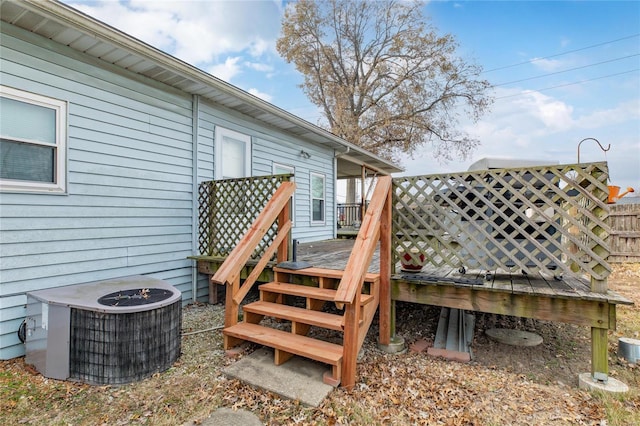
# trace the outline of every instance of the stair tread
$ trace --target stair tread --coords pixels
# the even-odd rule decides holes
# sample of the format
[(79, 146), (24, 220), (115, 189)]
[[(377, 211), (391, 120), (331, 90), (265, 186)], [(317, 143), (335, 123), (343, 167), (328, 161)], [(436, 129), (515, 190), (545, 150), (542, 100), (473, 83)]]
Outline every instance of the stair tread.
[(337, 315), (324, 312), (275, 303), (260, 301), (256, 301), (243, 306), (244, 311), (302, 323), (316, 326), (339, 331), (343, 330), (342, 326), (343, 318), (341, 315)]
[[(259, 285), (260, 290), (283, 294), (310, 298), (318, 300), (333, 301), (336, 293), (336, 290), (294, 284), (275, 282)], [(366, 294), (361, 294), (361, 304), (365, 305), (373, 300), (373, 296)]]
[(295, 334), (254, 324), (246, 323), (242, 322), (223, 330), (224, 334), (266, 346), (292, 353), (332, 365), (340, 365), (343, 354), (343, 346), (305, 336)]
[[(339, 279), (344, 275), (344, 270), (328, 269), (324, 268), (312, 267), (296, 270), (294, 270), (278, 267), (277, 266), (272, 269), (276, 272), (291, 273), (289, 274), (321, 277)], [(365, 273), (365, 282), (375, 282), (379, 281), (380, 277), (380, 273)]]

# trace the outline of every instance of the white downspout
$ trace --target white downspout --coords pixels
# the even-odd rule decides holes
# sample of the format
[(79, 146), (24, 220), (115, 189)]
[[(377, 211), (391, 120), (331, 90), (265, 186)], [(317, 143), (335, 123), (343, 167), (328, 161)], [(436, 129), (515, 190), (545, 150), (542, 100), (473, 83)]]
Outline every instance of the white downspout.
[(332, 232), (334, 240), (338, 236), (337, 231), (337, 207), (338, 199), (337, 201), (338, 184), (338, 180), (337, 178), (338, 174), (337, 169), (338, 159), (338, 155), (334, 153), (333, 164), (333, 221)]
[(350, 152), (350, 148), (348, 145), (346, 148), (346, 151), (342, 152), (337, 152), (334, 154), (334, 158), (337, 158), (344, 155), (348, 154)]
[[(198, 236), (199, 220), (198, 213), (199, 209), (198, 202), (198, 144), (199, 122), (199, 95), (192, 95), (192, 110), (192, 195), (192, 252), (194, 255), (198, 254)], [(197, 303), (197, 283), (198, 279), (197, 272), (197, 261), (193, 260), (192, 271), (192, 303)]]

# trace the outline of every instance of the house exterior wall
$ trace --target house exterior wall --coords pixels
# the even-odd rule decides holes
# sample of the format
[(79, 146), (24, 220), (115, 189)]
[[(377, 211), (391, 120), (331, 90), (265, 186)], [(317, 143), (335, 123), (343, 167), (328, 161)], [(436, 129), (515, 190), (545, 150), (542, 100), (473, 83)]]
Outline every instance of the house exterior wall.
[[(250, 120), (232, 111), (220, 109), (198, 98), (110, 65), (3, 22), (0, 43), (1, 85), (65, 101), (68, 105), (67, 138), (67, 185), (65, 194), (25, 193), (0, 191), (0, 360), (22, 355), (25, 351), (16, 333), (25, 316), (26, 292), (138, 274), (147, 275), (167, 281), (181, 291), (185, 303), (193, 300), (194, 278), (197, 299), (205, 300), (209, 289), (206, 277), (194, 273), (194, 262), (186, 258), (194, 253), (197, 218), (197, 183), (214, 177), (215, 130), (219, 126), (250, 135), (252, 139), (252, 171), (254, 175), (272, 174), (274, 161), (295, 166), (297, 184), (294, 238), (307, 241), (334, 237), (334, 201), (335, 163), (332, 151), (299, 140)], [(326, 174), (326, 216), (324, 224), (310, 224), (309, 173)], [(302, 148), (311, 154), (309, 160), (298, 156)]]
[(3, 85), (68, 102), (67, 189), (66, 194), (0, 192), (0, 358), (7, 359), (24, 353), (16, 332), (25, 315), (26, 292), (35, 290), (138, 274), (165, 280), (180, 290), (187, 301), (191, 298), (192, 264), (187, 258), (192, 252), (192, 97), (137, 78), (133, 78), (114, 68), (98, 66), (97, 62), (67, 48), (3, 23), (0, 54)]
[[(294, 199), (295, 203), (293, 237), (303, 242), (334, 238), (335, 206), (334, 151), (302, 141), (275, 129), (247, 120), (240, 115), (228, 110), (224, 110), (202, 101), (199, 106), (199, 129), (200, 138), (198, 146), (199, 181), (213, 179), (214, 150), (215, 131), (218, 126), (250, 136), (252, 141), (251, 169), (253, 176), (272, 175), (274, 163), (286, 166), (294, 167), (297, 187)], [(315, 224), (311, 222), (310, 191), (309, 182), (311, 173), (317, 173), (326, 176), (326, 193), (325, 220), (323, 224)], [(311, 156), (307, 158), (300, 155), (302, 149)]]

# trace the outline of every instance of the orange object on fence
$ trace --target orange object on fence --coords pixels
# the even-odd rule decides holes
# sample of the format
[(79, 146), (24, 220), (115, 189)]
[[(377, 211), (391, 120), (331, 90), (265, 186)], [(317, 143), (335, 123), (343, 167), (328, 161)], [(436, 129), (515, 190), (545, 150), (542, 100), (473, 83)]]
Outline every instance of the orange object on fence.
[(609, 193), (607, 203), (610, 204), (615, 204), (619, 199), (623, 197), (628, 193), (633, 193), (634, 191), (633, 187), (628, 187), (625, 192), (624, 191), (621, 195), (619, 192), (621, 187), (617, 186), (611, 185), (609, 187), (608, 185)]

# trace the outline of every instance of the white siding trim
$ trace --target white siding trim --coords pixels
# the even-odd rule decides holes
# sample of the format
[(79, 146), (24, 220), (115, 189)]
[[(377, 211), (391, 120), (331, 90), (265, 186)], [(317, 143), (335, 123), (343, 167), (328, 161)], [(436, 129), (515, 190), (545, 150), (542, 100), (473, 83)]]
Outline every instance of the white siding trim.
[[(55, 159), (54, 170), (55, 180), (53, 183), (10, 180), (0, 180), (0, 191), (40, 192), (51, 193), (66, 193), (67, 171), (67, 138), (68, 106), (66, 101), (52, 98), (22, 90), (15, 89), (11, 87), (0, 85), (0, 94), (4, 97), (25, 103), (39, 106), (54, 110), (56, 115), (55, 122)], [(28, 141), (23, 141), (32, 145), (38, 145), (38, 142)], [(16, 138), (8, 137), (8, 141), (17, 140)], [(41, 145), (51, 147), (54, 145), (46, 144)]]

